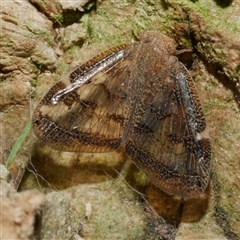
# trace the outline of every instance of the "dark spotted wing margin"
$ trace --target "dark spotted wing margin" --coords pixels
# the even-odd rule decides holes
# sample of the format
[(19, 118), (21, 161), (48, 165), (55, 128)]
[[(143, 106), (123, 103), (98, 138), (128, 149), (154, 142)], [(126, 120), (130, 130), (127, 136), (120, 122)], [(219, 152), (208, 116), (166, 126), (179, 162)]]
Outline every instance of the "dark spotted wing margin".
[[(196, 196), (205, 190), (208, 184), (211, 166), (211, 147), (206, 124), (199, 99), (196, 90), (195, 85), (189, 73), (181, 63), (177, 62), (172, 66), (172, 70), (169, 75), (163, 76), (158, 81), (160, 84), (157, 89), (155, 94), (151, 96), (143, 102), (140, 98), (136, 111), (137, 113), (139, 106), (144, 114), (139, 121), (133, 123), (134, 127), (126, 143), (125, 148), (127, 154), (144, 173), (159, 187), (170, 194), (179, 195), (186, 198)], [(157, 82), (153, 77), (151, 80)], [(148, 89), (147, 85), (143, 88)]]
[(129, 101), (128, 94), (129, 67), (131, 64), (131, 45), (121, 45), (100, 54), (88, 62), (78, 68), (51, 88), (38, 105), (33, 115), (33, 128), (35, 133), (44, 143), (53, 148), (65, 151), (105, 152), (117, 149), (122, 143), (125, 137), (131, 107)]

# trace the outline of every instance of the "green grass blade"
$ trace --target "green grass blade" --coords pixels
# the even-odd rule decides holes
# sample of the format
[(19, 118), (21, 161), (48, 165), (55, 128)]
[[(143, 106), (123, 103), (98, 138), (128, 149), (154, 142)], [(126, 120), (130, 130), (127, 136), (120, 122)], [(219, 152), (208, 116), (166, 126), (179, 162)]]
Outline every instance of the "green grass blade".
[(8, 169), (10, 165), (13, 161), (19, 150), (28, 134), (29, 134), (30, 129), (31, 131), (32, 122), (30, 119), (22, 131), (20, 135), (16, 141), (10, 153), (6, 162), (6, 165), (7, 169)]

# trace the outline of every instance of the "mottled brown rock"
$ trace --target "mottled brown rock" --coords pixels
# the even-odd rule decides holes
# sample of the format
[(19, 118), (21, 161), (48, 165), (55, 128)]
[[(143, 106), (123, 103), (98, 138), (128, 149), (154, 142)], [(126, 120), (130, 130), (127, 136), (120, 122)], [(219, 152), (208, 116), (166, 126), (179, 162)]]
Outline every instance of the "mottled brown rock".
[[(36, 214), (44, 200), (44, 194), (35, 189), (25, 191), (18, 193), (10, 186), (6, 183), (4, 179), (1, 179), (0, 187), (1, 189), (0, 195), (1, 201), (0, 214), (1, 218), (0, 222), (1, 226), (0, 234), (2, 239), (31, 239), (35, 231), (34, 227), (35, 227)], [(3, 171), (3, 167), (1, 164), (1, 172)]]
[(59, 1), (57, 0), (47, 1), (49, 0), (30, 0), (31, 3), (38, 8), (39, 8), (40, 12), (44, 13), (45, 14), (52, 19), (52, 20), (57, 22), (58, 18), (62, 13), (62, 7)]
[[(1, 159), (6, 159), (13, 145), (29, 118), (33, 108), (51, 86), (63, 76), (70, 73), (73, 69), (98, 53), (113, 46), (136, 40), (141, 31), (152, 30), (163, 33), (176, 40), (180, 49), (197, 47), (200, 51), (193, 51), (195, 57), (191, 72), (197, 87), (209, 127), (213, 150), (213, 168), (217, 181), (213, 180), (210, 186), (209, 206), (198, 221), (194, 222), (196, 214), (199, 210), (198, 204), (194, 202), (176, 230), (176, 239), (240, 239), (239, 227), (240, 205), (239, 156), (240, 148), (239, 141), (240, 125), (239, 106), (236, 102), (238, 78), (239, 70), (239, 20), (240, 5), (238, 0), (228, 1), (202, 0), (197, 1), (181, 0), (155, 1), (98, 1), (93, 11), (84, 12), (73, 22), (81, 25), (89, 35), (81, 46), (68, 44), (67, 51), (58, 50), (59, 57), (53, 57), (55, 41), (58, 45), (63, 35), (56, 36), (52, 28), (55, 22), (51, 22), (42, 12), (37, 13), (36, 7), (24, 0), (1, 1), (4, 19), (16, 27), (6, 42), (0, 34), (1, 51), (8, 45), (9, 55), (3, 53), (0, 60), (1, 69), (0, 103), (4, 102), (0, 119)], [(30, 135), (15, 160), (16, 169), (26, 167), (25, 162), (31, 160), (37, 174), (26, 175), (21, 189), (32, 189), (34, 184), (39, 187), (36, 176), (40, 182), (41, 188), (47, 188), (58, 196), (48, 201), (52, 211), (49, 215), (48, 207), (44, 208), (41, 235), (43, 239), (81, 237), (88, 239), (158, 239), (158, 235), (143, 234), (147, 225), (142, 203), (138, 198), (146, 196), (135, 192), (145, 193), (146, 178), (132, 165), (124, 164), (125, 158), (113, 153), (105, 154), (77, 154), (61, 153), (38, 144), (36, 150), (36, 139)], [(29, 63), (29, 53), (22, 48), (21, 53), (23, 57), (19, 59), (18, 55), (14, 58), (15, 41), (14, 37), (22, 39), (20, 32), (23, 25), (30, 31), (24, 31), (24, 36), (30, 37), (31, 41), (42, 38), (46, 43), (44, 50), (50, 46), (51, 51), (47, 51), (42, 62), (39, 58), (33, 68), (25, 63)], [(87, 202), (92, 203), (92, 214), (89, 222), (85, 222), (85, 207)], [(167, 211), (164, 198), (160, 193), (159, 207), (171, 215), (171, 211)], [(61, 201), (55, 202), (60, 198), (73, 204), (71, 208), (65, 208)], [(154, 220), (148, 219), (154, 231), (162, 229), (160, 220), (159, 225), (151, 224)], [(36, 90), (33, 98), (29, 99), (27, 93)], [(55, 192), (53, 186), (68, 191)], [(148, 193), (148, 200), (147, 204), (151, 203), (152, 194)], [(59, 21), (66, 16), (64, 11), (59, 17)], [(221, 2), (229, 2), (225, 7), (221, 6)], [(171, 201), (166, 198), (166, 205), (170, 206)], [(76, 190), (72, 192), (69, 186), (75, 186)], [(194, 34), (199, 44), (194, 44)], [(40, 57), (45, 51), (38, 50)], [(65, 22), (62, 22), (61, 29), (65, 28)], [(72, 15), (75, 13), (73, 9), (69, 9)], [(57, 217), (58, 216), (56, 225), (52, 224)], [(48, 182), (40, 181), (43, 177)], [(47, 67), (53, 72), (45, 71)], [(76, 211), (79, 207), (83, 211)], [(72, 35), (65, 37), (71, 39)], [(189, 222), (183, 221), (190, 218)], [(57, 66), (56, 72), (53, 66)], [(220, 69), (221, 74), (217, 74)]]

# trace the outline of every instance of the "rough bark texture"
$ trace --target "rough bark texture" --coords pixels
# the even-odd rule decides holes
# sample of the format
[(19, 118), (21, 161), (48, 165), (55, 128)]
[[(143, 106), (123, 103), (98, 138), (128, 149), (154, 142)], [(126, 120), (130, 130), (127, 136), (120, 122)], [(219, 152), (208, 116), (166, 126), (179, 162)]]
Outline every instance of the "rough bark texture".
[[(1, 172), (1, 199), (6, 198), (6, 180), (16, 187), (20, 184), (20, 189), (23, 199), (32, 199), (36, 192), (26, 192), (22, 190), (37, 188), (46, 193), (46, 199), (41, 208), (41, 217), (34, 225), (33, 220), (39, 205), (43, 200), (42, 195), (32, 205), (21, 201), (1, 210), (8, 219), (0, 220), (9, 223), (9, 229), (13, 226), (14, 216), (3, 211), (14, 211), (16, 204), (29, 213), (30, 219), (26, 226), (24, 234), (15, 228), (17, 238), (22, 239), (177, 239), (240, 239), (240, 163), (239, 159), (240, 147), (240, 15), (240, 1), (201, 0), (197, 1), (180, 0), (154, 1), (104, 1), (98, 2), (76, 1), (13, 0), (1, 2), (1, 27), (0, 41), (1, 51), (0, 68), (1, 80), (0, 84), (1, 134), (1, 161), (4, 163), (14, 143), (29, 119), (33, 109), (49, 87), (74, 68), (103, 50), (115, 45), (135, 40), (140, 32), (147, 30), (159, 31), (175, 39), (181, 48), (191, 48), (196, 56), (190, 70), (197, 86), (209, 126), (213, 150), (213, 171), (211, 183), (206, 192), (196, 199), (190, 199), (183, 202), (179, 199), (163, 193), (147, 182), (143, 174), (131, 164), (121, 152), (105, 154), (64, 153), (50, 149), (42, 144), (32, 135), (28, 137), (10, 168), (11, 178), (2, 176), (6, 173)], [(13, 202), (16, 197), (14, 193), (7, 196)]]

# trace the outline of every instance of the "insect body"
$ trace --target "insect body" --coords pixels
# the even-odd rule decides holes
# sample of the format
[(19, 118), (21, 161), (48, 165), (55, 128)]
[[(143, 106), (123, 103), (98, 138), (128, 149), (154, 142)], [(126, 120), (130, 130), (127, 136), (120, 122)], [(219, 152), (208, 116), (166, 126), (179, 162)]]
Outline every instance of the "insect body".
[(176, 51), (176, 45), (174, 41), (166, 36), (155, 32), (145, 32), (139, 42), (118, 46), (104, 52), (79, 67), (52, 87), (38, 105), (33, 115), (33, 127), (36, 135), (51, 147), (65, 151), (98, 152), (106, 152), (115, 150), (123, 145), (127, 154), (133, 161), (158, 187), (167, 192), (184, 197), (193, 197), (205, 190), (209, 180), (211, 165), (211, 149), (209, 137), (203, 112), (194, 83), (190, 74), (181, 62), (175, 57)]

